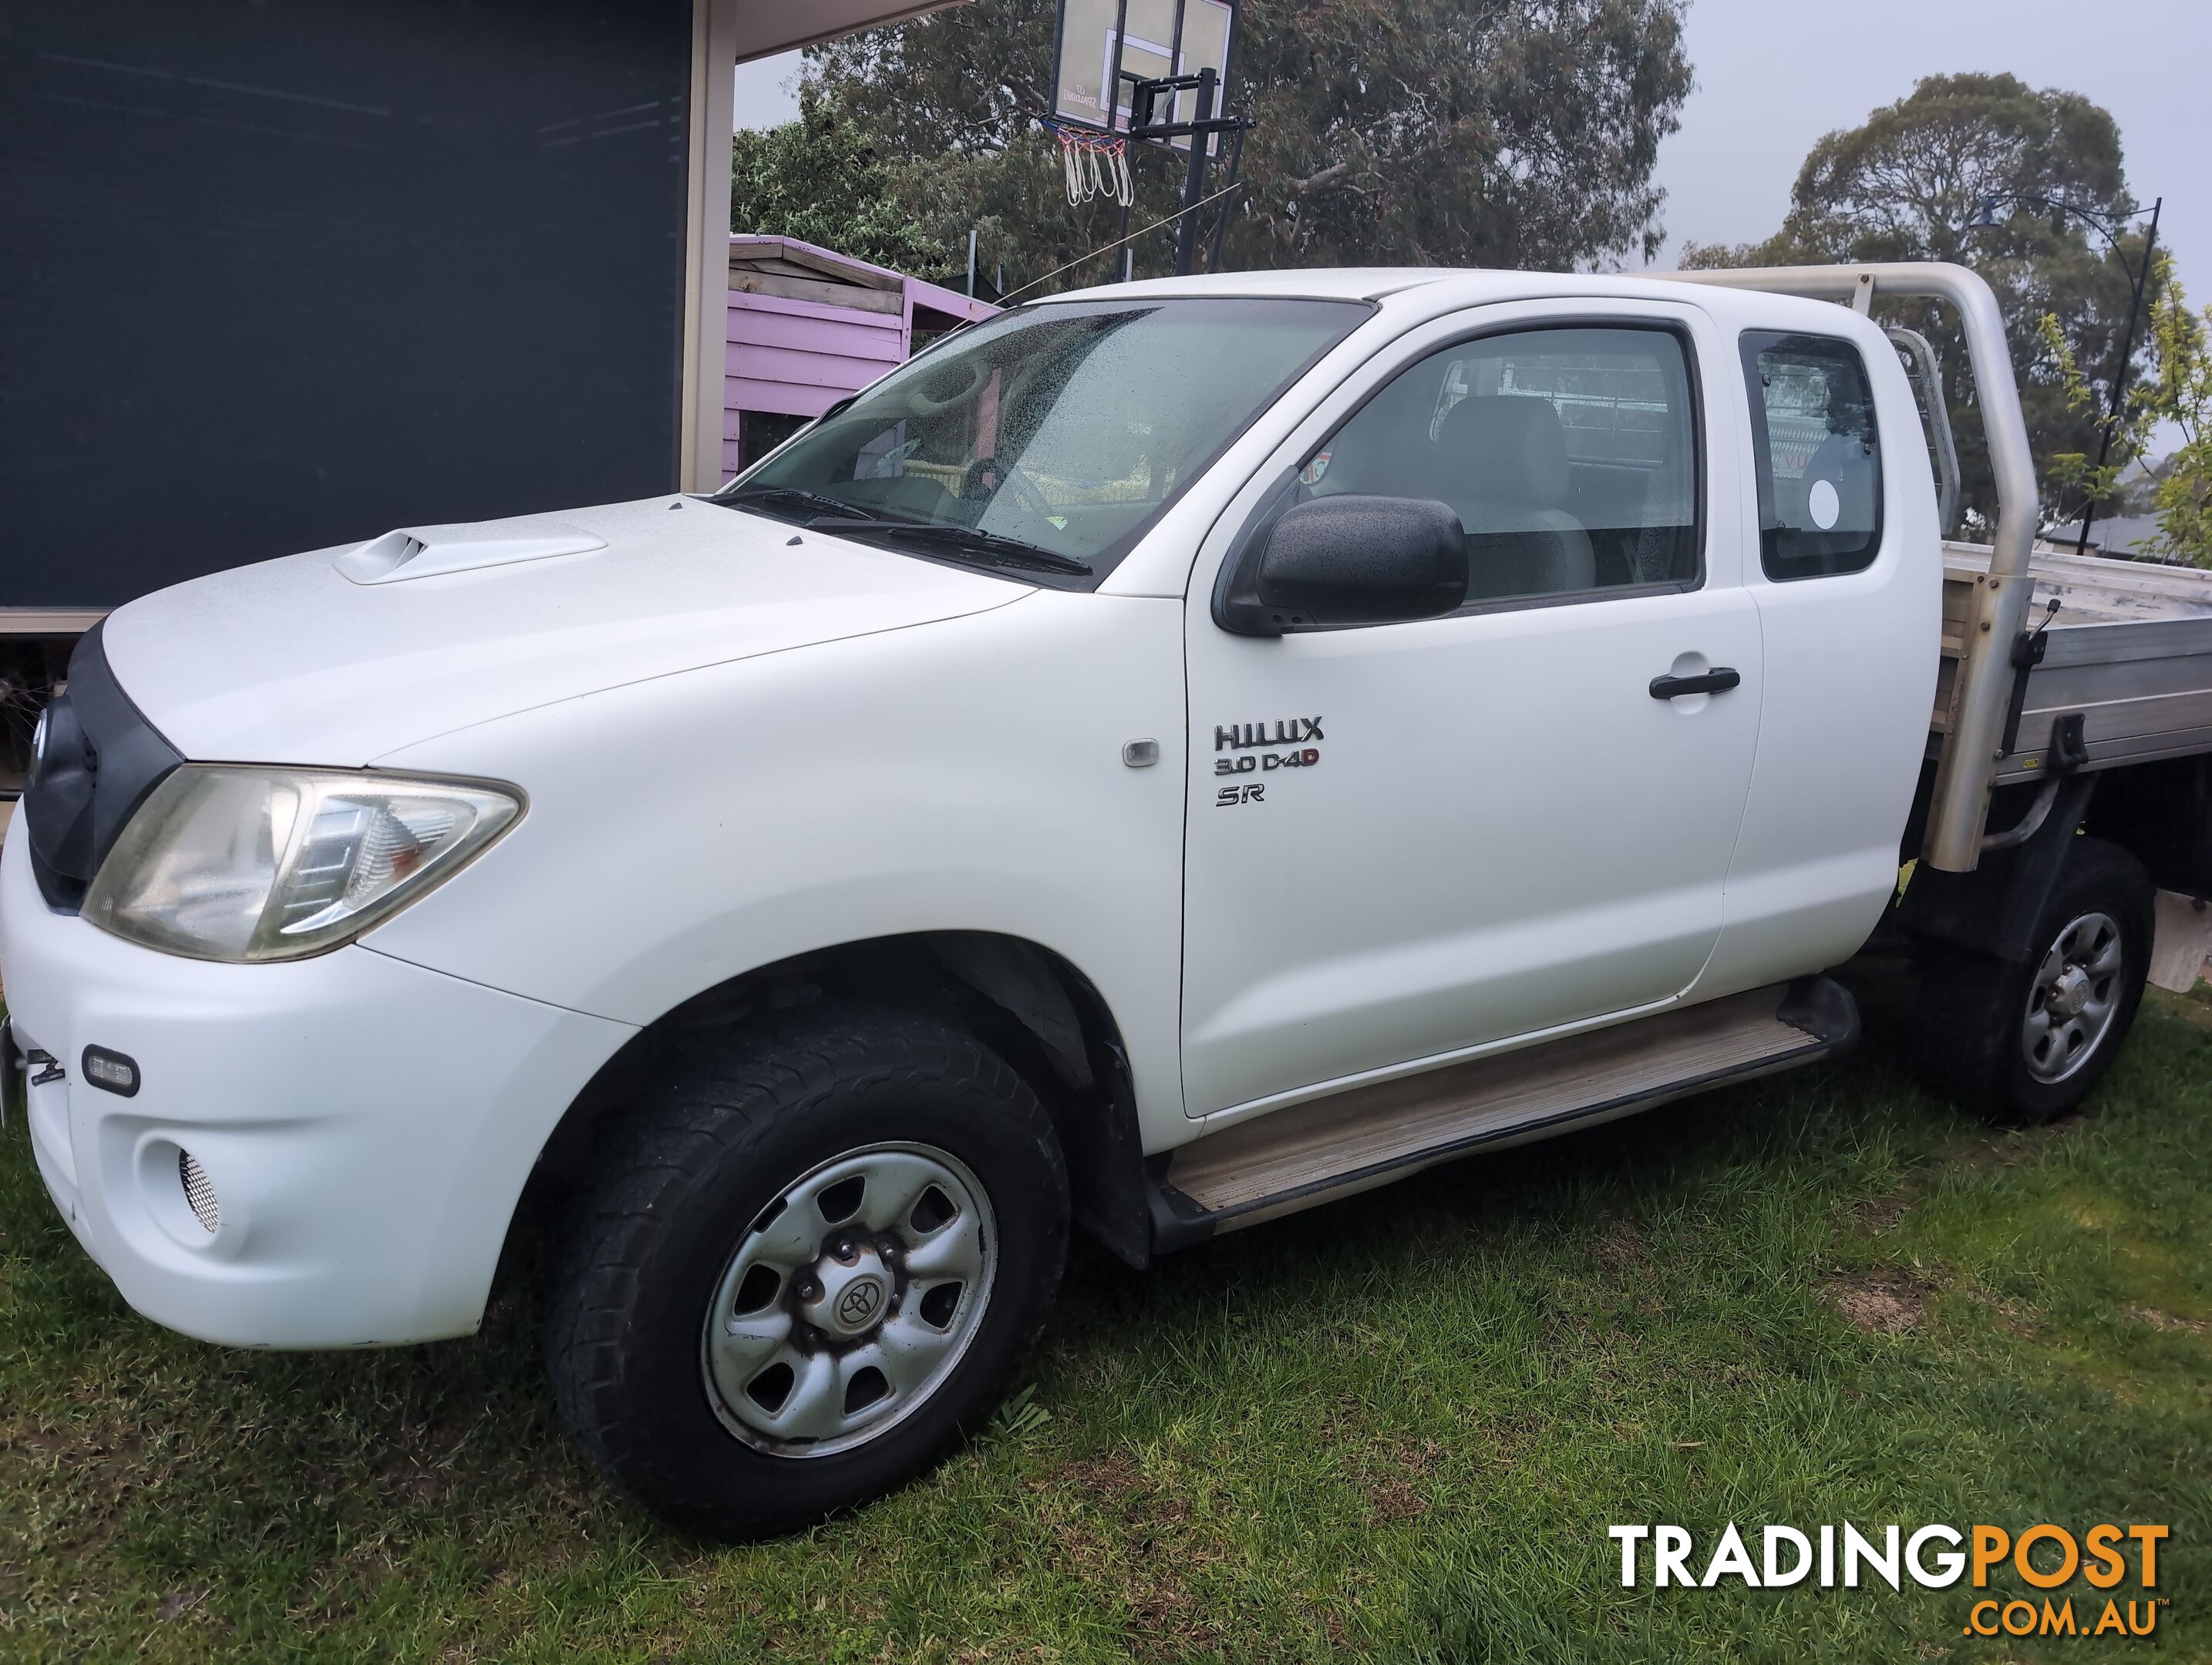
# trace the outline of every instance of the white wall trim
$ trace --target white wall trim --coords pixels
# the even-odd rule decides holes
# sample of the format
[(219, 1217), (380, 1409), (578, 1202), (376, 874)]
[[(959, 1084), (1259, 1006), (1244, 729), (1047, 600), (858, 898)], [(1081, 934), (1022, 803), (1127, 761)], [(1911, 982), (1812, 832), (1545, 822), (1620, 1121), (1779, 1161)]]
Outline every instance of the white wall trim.
[(695, 0), (690, 129), (678, 489), (714, 490), (721, 482), (722, 409), (735, 65), (737, 59), (737, 0)]

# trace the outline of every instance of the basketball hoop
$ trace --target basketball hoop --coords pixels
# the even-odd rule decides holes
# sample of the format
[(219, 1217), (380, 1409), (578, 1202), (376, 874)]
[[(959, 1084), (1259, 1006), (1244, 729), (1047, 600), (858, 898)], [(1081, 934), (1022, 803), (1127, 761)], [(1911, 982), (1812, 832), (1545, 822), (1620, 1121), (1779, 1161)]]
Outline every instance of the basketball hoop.
[[(1175, 270), (1181, 275), (1195, 271), (1201, 239), (1198, 211), (1231, 188), (1206, 191), (1207, 166), (1216, 158), (1227, 158), (1233, 187), (1249, 118), (1230, 113), (1234, 40), (1240, 0), (1055, 0), (1053, 97), (1044, 119), (1060, 145), (1068, 201), (1078, 207), (1103, 196), (1120, 204), (1122, 235), (1093, 254), (1120, 249), (1124, 282), (1133, 270), (1127, 216), (1135, 195), (1127, 157), (1131, 141), (1182, 155), (1182, 209), (1158, 224), (1175, 224)], [(1208, 266), (1215, 265), (1230, 208), (1224, 202), (1216, 219)]]
[(1053, 124), (1062, 156), (1066, 187), (1070, 204), (1080, 205), (1103, 195), (1127, 209), (1133, 201), (1133, 186), (1127, 160), (1127, 141), (1123, 137)]

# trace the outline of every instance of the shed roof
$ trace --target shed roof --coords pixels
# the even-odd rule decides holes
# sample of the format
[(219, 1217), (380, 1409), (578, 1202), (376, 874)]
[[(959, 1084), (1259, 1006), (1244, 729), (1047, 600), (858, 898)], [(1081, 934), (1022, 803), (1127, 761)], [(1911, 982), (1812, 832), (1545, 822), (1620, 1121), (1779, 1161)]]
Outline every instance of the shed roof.
[(972, 321), (990, 316), (997, 308), (984, 301), (856, 257), (783, 235), (739, 232), (730, 236), (730, 288), (736, 290), (872, 312), (901, 313), (909, 301), (916, 310), (944, 314), (948, 323)]
[[(2155, 515), (2100, 515), (2091, 525), (2087, 546), (2109, 556), (2130, 557), (2159, 531), (2159, 520)], [(2081, 522), (2078, 516), (2066, 523), (2055, 526), (2042, 535), (2052, 546), (2070, 550), (2081, 534)]]

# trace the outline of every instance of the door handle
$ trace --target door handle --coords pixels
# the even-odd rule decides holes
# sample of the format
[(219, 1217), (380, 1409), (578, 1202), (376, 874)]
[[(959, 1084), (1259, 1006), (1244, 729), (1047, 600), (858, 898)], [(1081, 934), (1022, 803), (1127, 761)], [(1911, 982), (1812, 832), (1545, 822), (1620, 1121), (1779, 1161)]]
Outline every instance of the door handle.
[(1738, 687), (1741, 681), (1741, 674), (1734, 668), (1717, 667), (1703, 674), (1686, 677), (1662, 675), (1652, 679), (1649, 685), (1650, 695), (1655, 699), (1669, 700), (1692, 695), (1724, 692)]

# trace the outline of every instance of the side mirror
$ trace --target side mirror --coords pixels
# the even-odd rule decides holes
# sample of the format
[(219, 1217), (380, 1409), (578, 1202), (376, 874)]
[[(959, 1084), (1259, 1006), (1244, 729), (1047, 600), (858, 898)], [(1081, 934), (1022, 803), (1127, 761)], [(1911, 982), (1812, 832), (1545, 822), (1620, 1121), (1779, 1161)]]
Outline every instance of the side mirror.
[(1456, 513), (1440, 501), (1346, 494), (1316, 499), (1288, 509), (1226, 569), (1213, 606), (1217, 624), (1235, 634), (1271, 637), (1297, 630), (1415, 621), (1450, 612), (1464, 603), (1469, 574), (1464, 534)]

